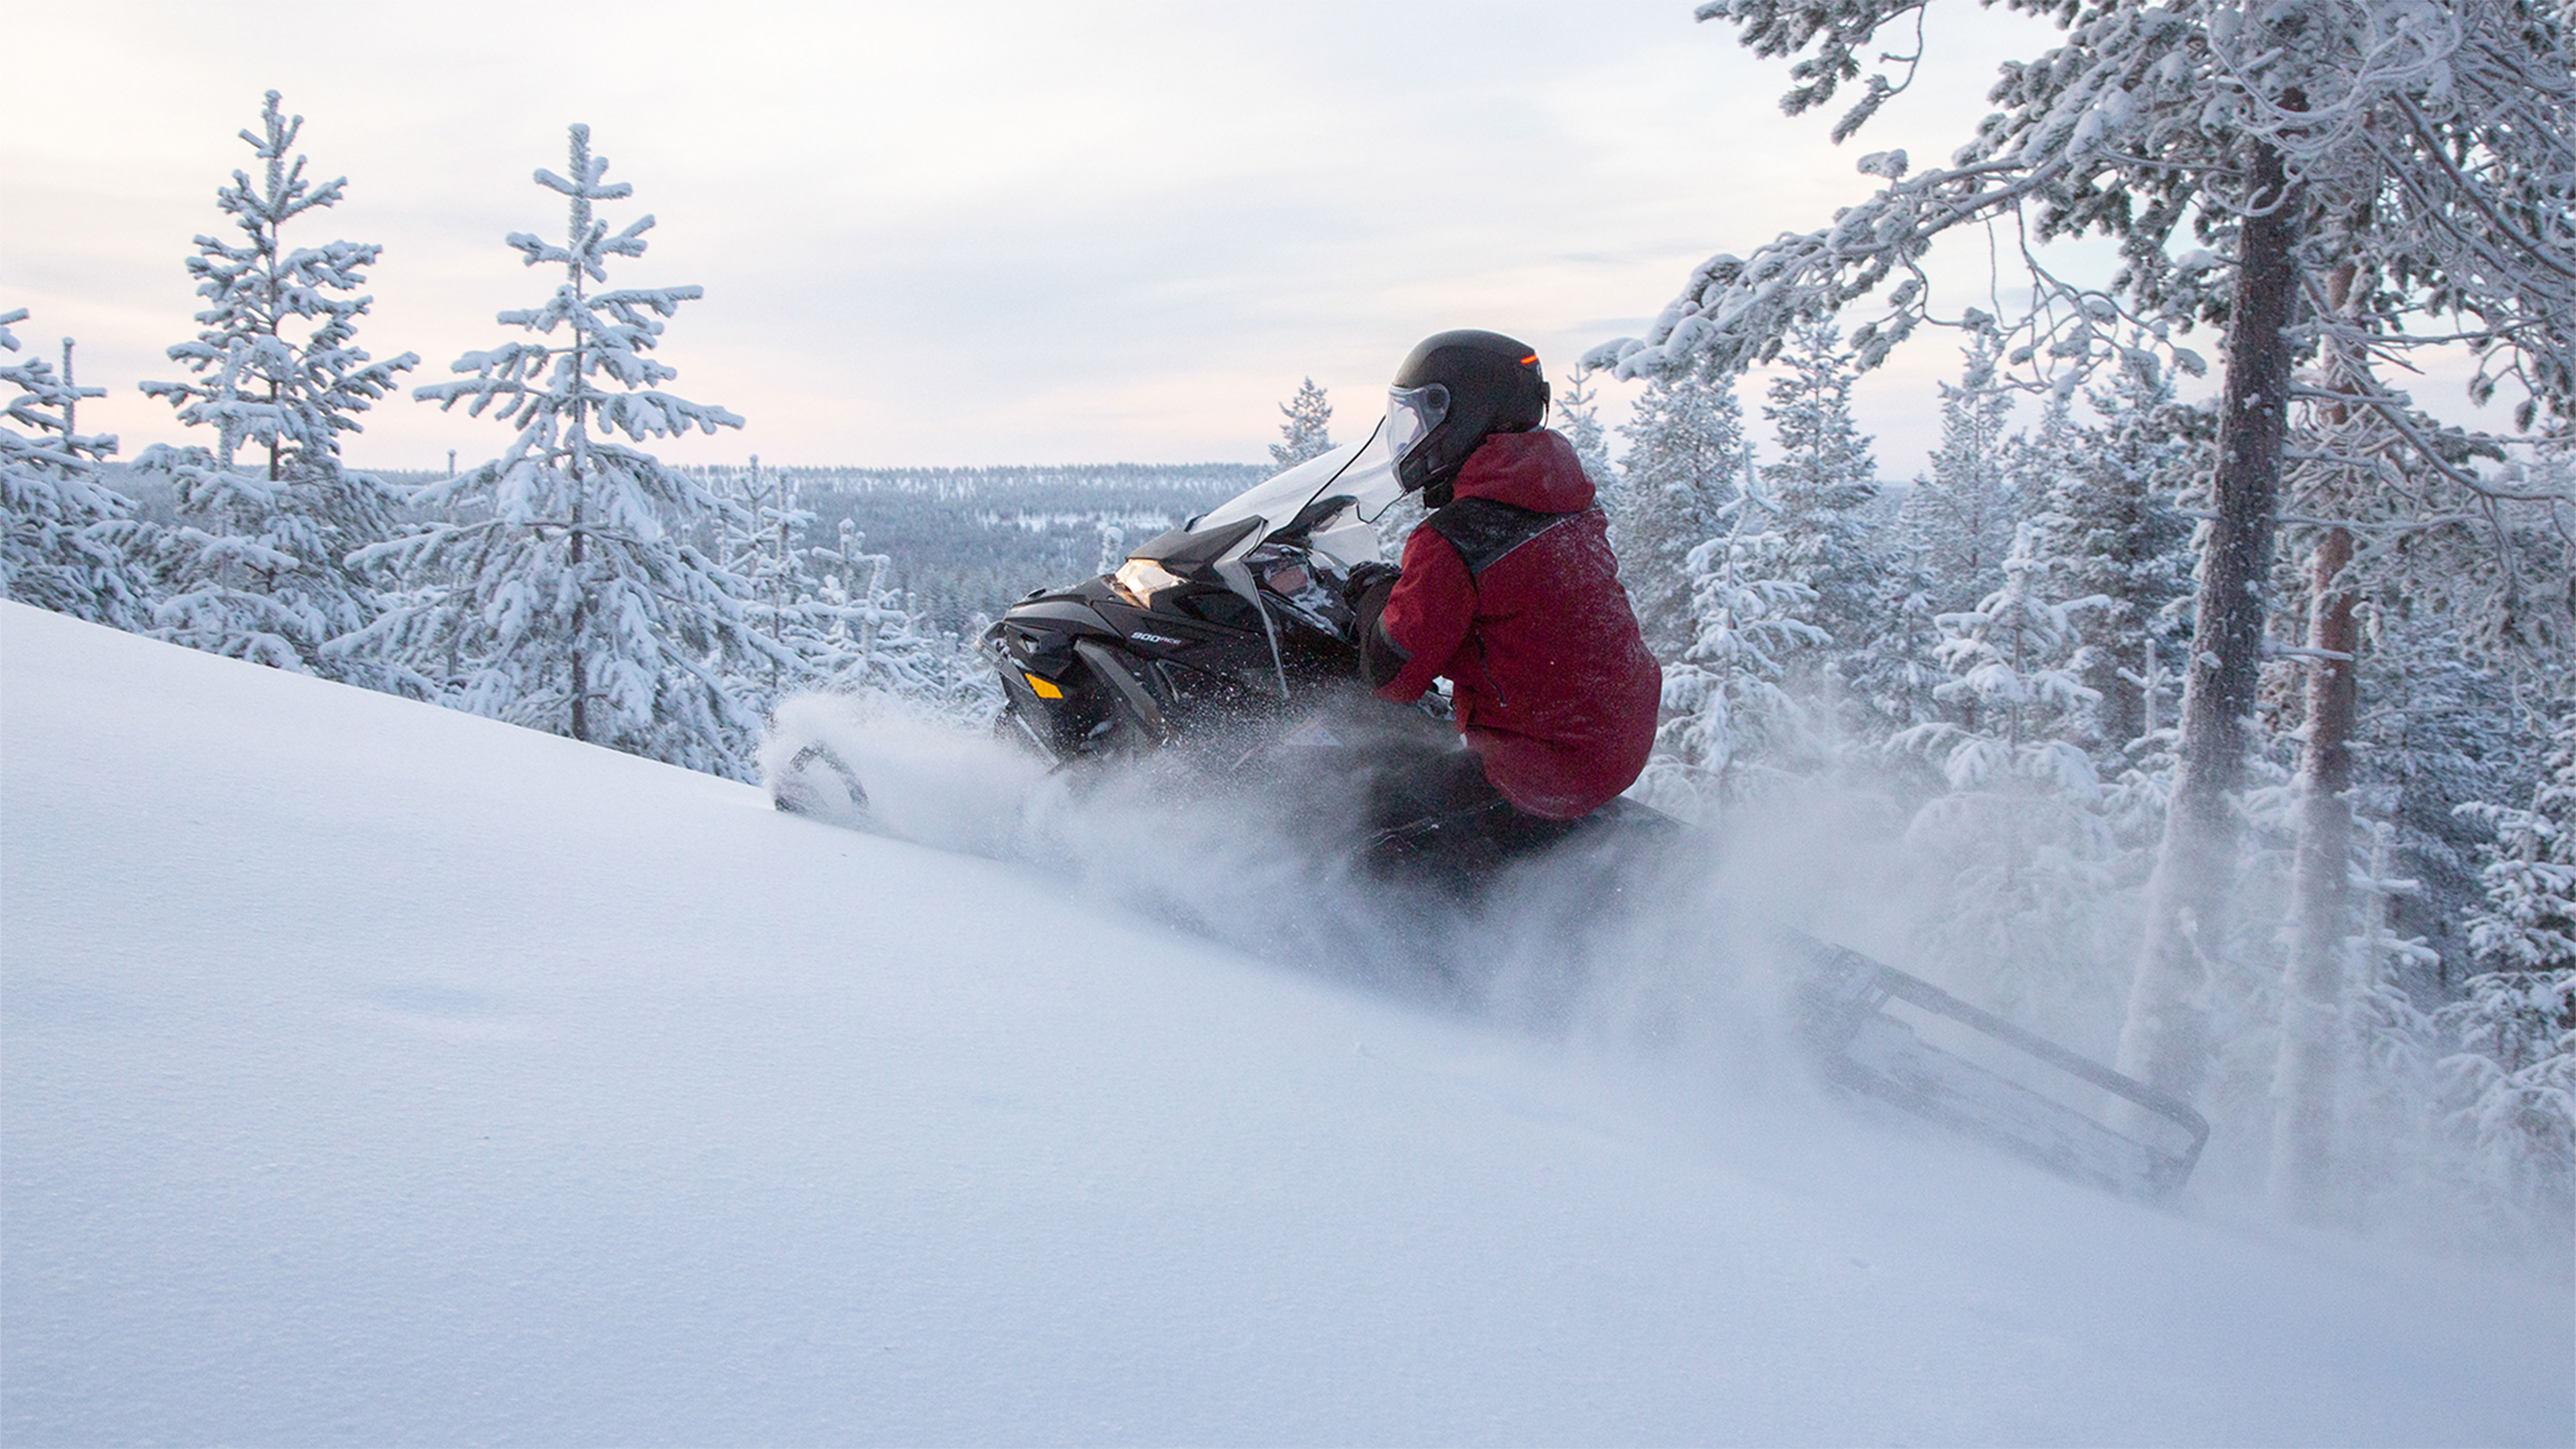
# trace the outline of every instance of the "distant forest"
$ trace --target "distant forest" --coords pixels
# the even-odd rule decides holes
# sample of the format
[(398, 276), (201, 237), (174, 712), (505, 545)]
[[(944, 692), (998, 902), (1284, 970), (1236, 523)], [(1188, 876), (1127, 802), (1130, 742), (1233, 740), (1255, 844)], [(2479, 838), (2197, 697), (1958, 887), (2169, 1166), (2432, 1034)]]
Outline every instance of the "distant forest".
[[(1034, 588), (1087, 578), (1097, 571), (1105, 530), (1114, 528), (1131, 544), (1185, 521), (1277, 472), (1273, 464), (1115, 464), (957, 468), (782, 467), (763, 474), (788, 478), (795, 508), (811, 515), (800, 541), (812, 547), (833, 545), (845, 518), (864, 536), (865, 549), (891, 557), (890, 584), (906, 596), (913, 616), (950, 635), (965, 635), (977, 614), (989, 618)], [(162, 525), (177, 521), (167, 479), (120, 463), (102, 466), (102, 481), (137, 500), (141, 517)], [(745, 471), (736, 465), (679, 467), (727, 496), (741, 496)], [(387, 471), (376, 476), (398, 485), (422, 485), (443, 475)]]
[[(844, 518), (864, 535), (867, 551), (890, 555), (893, 586), (906, 595), (914, 616), (948, 634), (964, 633), (976, 614), (991, 616), (1032, 589), (1090, 577), (1099, 567), (1104, 531), (1115, 527), (1127, 543), (1141, 542), (1243, 491), (1277, 470), (1267, 465), (1221, 463), (1162, 465), (1121, 464), (1034, 467), (875, 469), (800, 467), (781, 468), (793, 487), (794, 507), (814, 515), (806, 536), (817, 544), (833, 541)], [(709, 470), (730, 477), (739, 470)]]

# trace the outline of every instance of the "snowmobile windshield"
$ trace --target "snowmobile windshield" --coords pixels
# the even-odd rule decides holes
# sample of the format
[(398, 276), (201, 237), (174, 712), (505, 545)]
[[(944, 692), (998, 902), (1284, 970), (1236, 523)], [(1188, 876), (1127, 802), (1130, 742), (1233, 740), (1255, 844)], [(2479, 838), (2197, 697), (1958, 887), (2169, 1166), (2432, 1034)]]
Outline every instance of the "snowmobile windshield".
[(1392, 461), (1399, 463), (1445, 418), (1451, 404), (1448, 387), (1436, 383), (1417, 388), (1393, 388), (1389, 394), (1389, 406), (1384, 426), (1387, 453)]
[(1203, 533), (1255, 516), (1263, 521), (1257, 538), (1266, 540), (1271, 533), (1286, 528), (1319, 498), (1349, 496), (1352, 507), (1331, 526), (1315, 528), (1307, 545), (1346, 565), (1378, 558), (1374, 527), (1369, 527), (1403, 494), (1390, 457), (1381, 444), (1382, 427), (1361, 443), (1342, 445), (1274, 476), (1202, 515), (1187, 526), (1190, 533)]

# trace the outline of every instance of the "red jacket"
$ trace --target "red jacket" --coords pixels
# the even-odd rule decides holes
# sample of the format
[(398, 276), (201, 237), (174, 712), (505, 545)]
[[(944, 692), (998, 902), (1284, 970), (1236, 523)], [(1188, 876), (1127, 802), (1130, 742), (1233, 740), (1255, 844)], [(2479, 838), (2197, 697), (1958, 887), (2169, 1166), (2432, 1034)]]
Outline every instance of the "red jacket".
[(1603, 518), (1570, 442), (1556, 432), (1493, 435), (1467, 460), (1456, 479), (1454, 503), (1432, 515), (1405, 542), (1401, 573), (1381, 617), (1386, 636), (1409, 656), (1397, 677), (1376, 692), (1388, 701), (1411, 703), (1440, 675), (1453, 682), (1456, 724), (1500, 793), (1524, 812), (1555, 819), (1579, 818), (1608, 802), (1638, 778), (1653, 742), (1661, 689), (1660, 667), (1646, 648), (1617, 573)]

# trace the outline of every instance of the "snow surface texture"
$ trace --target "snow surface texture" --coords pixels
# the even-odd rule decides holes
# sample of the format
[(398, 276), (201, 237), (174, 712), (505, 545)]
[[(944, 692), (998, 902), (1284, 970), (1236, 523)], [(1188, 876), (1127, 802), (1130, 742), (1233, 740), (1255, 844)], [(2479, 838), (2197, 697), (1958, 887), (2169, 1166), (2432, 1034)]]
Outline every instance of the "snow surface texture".
[(2568, 1443), (2576, 1333), (2565, 1284), (2119, 1202), (1902, 1126), (1868, 1123), (1768, 1077), (1481, 1023), (1252, 958), (1111, 906), (1055, 868), (952, 855), (774, 814), (757, 790), (469, 717), (157, 644), (13, 605), (0, 606), (0, 1430), (10, 1442), (1887, 1442)]

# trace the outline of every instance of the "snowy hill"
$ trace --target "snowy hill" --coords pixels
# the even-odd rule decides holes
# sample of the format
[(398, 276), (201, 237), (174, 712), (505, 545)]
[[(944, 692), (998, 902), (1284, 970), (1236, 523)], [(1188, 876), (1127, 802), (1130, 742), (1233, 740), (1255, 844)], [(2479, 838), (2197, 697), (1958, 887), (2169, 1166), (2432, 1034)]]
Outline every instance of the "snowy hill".
[(2399, 1258), (2366, 1243), (2121, 1202), (1813, 1100), (1512, 1033), (1261, 963), (1076, 895), (1039, 868), (955, 857), (773, 814), (757, 791), (493, 723), (154, 644), (8, 604), (0, 612), (0, 1424), (9, 1442), (1757, 1442), (2568, 1443), (2576, 1311), (2553, 1279)]

